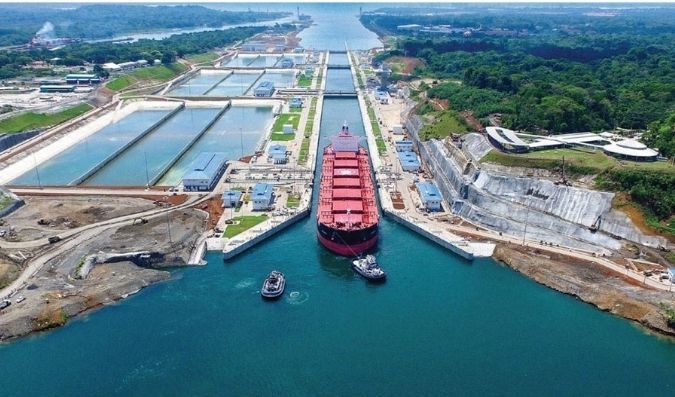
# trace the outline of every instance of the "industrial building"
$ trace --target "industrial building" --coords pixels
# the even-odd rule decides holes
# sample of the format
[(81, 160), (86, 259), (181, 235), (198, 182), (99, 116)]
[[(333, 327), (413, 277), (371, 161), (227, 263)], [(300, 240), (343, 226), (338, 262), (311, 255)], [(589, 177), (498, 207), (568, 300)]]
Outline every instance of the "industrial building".
[(409, 152), (405, 151), (403, 152), (398, 152), (399, 160), (403, 171), (412, 172), (416, 172), (420, 170), (421, 164), (418, 157), (414, 152)]
[(71, 93), (75, 91), (75, 86), (73, 85), (41, 85), (40, 88), (40, 92), (43, 93)]
[(271, 97), (273, 94), (275, 89), (274, 84), (273, 82), (269, 81), (262, 81), (255, 89), (253, 94), (257, 97)]
[(184, 191), (207, 191), (212, 190), (224, 172), (226, 167), (226, 161), (225, 154), (221, 152), (201, 152), (193, 162), (191, 166), (191, 170), (183, 177), (182, 183)]
[(222, 195), (222, 208), (229, 208), (238, 207), (240, 204), (242, 196), (242, 192), (235, 190), (225, 191)]
[(426, 210), (431, 211), (438, 211), (442, 210), (441, 204), (442, 200), (441, 194), (437, 187), (431, 182), (416, 182), (416, 188), (419, 194), (421, 200)]
[(100, 77), (94, 74), (69, 74), (64, 78), (68, 84), (72, 84), (76, 85), (81, 84), (88, 84), (86, 85), (97, 84), (101, 82)]
[(279, 144), (274, 144), (269, 147), (268, 152), (269, 157), (274, 164), (285, 164), (287, 161), (287, 146)]
[(263, 52), (267, 50), (268, 45), (266, 42), (262, 41), (257, 41), (251, 40), (253, 41), (249, 41), (242, 44), (241, 49), (242, 51), (259, 52)]
[(253, 191), (251, 195), (253, 210), (256, 211), (265, 211), (270, 209), (272, 205), (274, 197), (273, 188), (272, 184), (263, 183), (259, 183), (254, 186)]
[(295, 66), (293, 59), (289, 58), (282, 58), (279, 62), (279, 66), (282, 68), (291, 68)]
[(398, 152), (412, 152), (413, 150), (413, 143), (411, 140), (407, 140), (403, 139), (404, 140), (395, 141), (395, 145), (397, 153)]

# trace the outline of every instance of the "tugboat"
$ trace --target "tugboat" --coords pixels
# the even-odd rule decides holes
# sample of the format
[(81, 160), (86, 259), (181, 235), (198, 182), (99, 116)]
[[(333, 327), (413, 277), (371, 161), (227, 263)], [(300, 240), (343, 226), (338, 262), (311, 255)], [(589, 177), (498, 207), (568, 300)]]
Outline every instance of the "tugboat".
[(279, 297), (283, 294), (285, 286), (285, 277), (283, 273), (276, 271), (272, 271), (265, 280), (261, 290), (261, 294), (263, 298), (270, 299), (275, 299)]
[(386, 279), (386, 274), (379, 266), (376, 262), (376, 258), (372, 255), (368, 255), (364, 258), (358, 258), (352, 261), (352, 266), (355, 271), (365, 278), (372, 281), (382, 281)]

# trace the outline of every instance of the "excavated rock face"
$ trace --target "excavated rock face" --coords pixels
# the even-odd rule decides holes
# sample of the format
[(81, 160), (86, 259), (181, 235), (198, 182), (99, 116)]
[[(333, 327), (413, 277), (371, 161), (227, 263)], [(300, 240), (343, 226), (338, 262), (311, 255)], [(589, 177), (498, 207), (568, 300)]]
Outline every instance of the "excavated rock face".
[(419, 145), (420, 155), (432, 172), (435, 181), (445, 199), (451, 204), (453, 212), (480, 225), (510, 234), (524, 234), (527, 222), (527, 238), (595, 251), (619, 250), (622, 245), (621, 238), (653, 247), (665, 245), (665, 241), (659, 237), (643, 235), (626, 217), (620, 217), (611, 208), (613, 194), (554, 183), (549, 180), (530, 177), (519, 177), (500, 174), (467, 166), (467, 157), (449, 142), (430, 140)]

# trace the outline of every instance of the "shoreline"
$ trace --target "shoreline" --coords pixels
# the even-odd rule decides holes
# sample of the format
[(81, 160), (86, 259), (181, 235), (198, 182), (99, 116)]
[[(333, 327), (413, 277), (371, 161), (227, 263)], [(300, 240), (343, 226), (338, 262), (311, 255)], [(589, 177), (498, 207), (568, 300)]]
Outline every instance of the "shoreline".
[(675, 340), (675, 329), (668, 326), (662, 304), (675, 304), (675, 292), (660, 291), (641, 285), (633, 280), (589, 262), (562, 255), (543, 254), (535, 248), (526, 248), (521, 246), (498, 243), (492, 259), (537, 283), (591, 305), (597, 309), (637, 324), (645, 330)]

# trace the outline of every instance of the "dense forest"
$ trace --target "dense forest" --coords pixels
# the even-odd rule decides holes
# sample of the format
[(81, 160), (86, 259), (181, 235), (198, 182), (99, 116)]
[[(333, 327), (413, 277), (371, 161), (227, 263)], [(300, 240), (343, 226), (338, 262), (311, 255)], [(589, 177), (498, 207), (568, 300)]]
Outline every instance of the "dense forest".
[[(480, 118), (492, 113), (502, 113), (504, 125), (511, 128), (545, 132), (595, 131), (617, 127), (636, 129), (645, 129), (655, 122), (662, 122), (671, 116), (675, 108), (675, 46), (675, 7), (659, 13), (653, 11), (631, 14), (623, 19), (580, 16), (509, 15), (502, 18), (474, 15), (439, 15), (423, 17), (434, 23), (443, 23), (453, 26), (480, 26), (467, 35), (426, 36), (419, 34), (399, 32), (392, 48), (379, 56), (378, 61), (393, 55), (413, 56), (425, 62), (414, 71), (413, 75), (452, 80), (434, 86), (428, 93), (431, 98), (448, 99), (455, 110), (471, 110)], [(362, 16), (365, 26), (376, 25), (379, 32), (389, 32), (399, 25), (414, 22), (420, 24), (420, 18), (408, 15), (377, 15)], [(494, 21), (500, 28), (519, 32), (513, 36), (491, 36)], [(674, 17), (670, 19), (663, 17), (669, 13)], [(577, 34), (563, 33), (563, 29)]]
[(125, 33), (163, 29), (175, 29), (205, 26), (218, 27), (228, 24), (244, 23), (281, 18), (285, 13), (247, 12), (233, 12), (216, 10), (197, 5), (151, 6), (120, 4), (105, 4), (83, 5), (76, 8), (63, 8), (46, 5), (7, 5), (0, 6), (0, 46), (9, 45), (25, 44), (49, 21), (54, 27), (52, 34), (56, 37), (62, 37), (88, 39), (102, 39)]
[[(208, 51), (214, 48), (227, 46), (256, 34), (271, 29), (264, 27), (241, 27), (224, 30), (218, 30), (174, 35), (162, 40), (140, 40), (136, 42), (124, 44), (117, 44), (109, 42), (95, 43), (85, 43), (70, 45), (55, 51), (44, 49), (37, 49), (23, 52), (15, 51), (0, 52), (0, 78), (12, 78), (28, 72), (21, 67), (35, 60), (47, 60), (56, 57), (61, 58), (59, 63), (70, 66), (81, 65), (85, 62), (100, 64), (108, 62), (123, 62), (144, 59), (149, 61), (160, 59), (165, 63), (170, 63), (176, 58)], [(272, 29), (281, 32), (286, 32), (295, 28), (291, 25), (279, 25)]]

